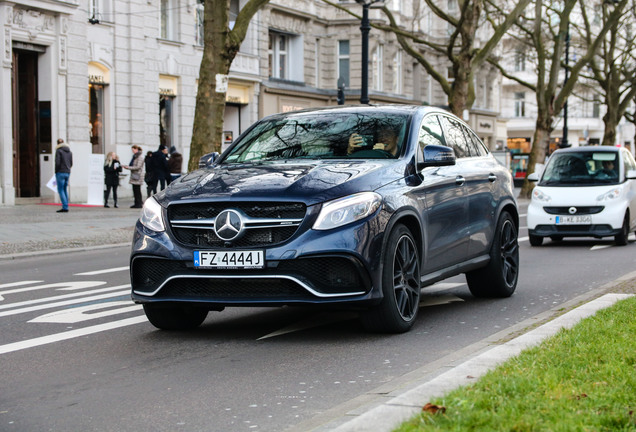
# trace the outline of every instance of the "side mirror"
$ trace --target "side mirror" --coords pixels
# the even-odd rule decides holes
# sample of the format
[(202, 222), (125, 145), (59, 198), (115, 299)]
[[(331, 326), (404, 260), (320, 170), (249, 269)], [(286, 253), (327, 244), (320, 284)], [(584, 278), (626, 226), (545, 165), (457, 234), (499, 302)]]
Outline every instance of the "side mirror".
[(456, 164), (456, 159), (453, 148), (437, 145), (428, 145), (423, 148), (423, 161), (418, 163), (418, 169), (422, 169), (426, 167), (438, 166), (448, 166)]
[(201, 168), (206, 168), (212, 166), (219, 156), (219, 152), (214, 152), (212, 153), (206, 154), (202, 156), (199, 160), (199, 164), (198, 167)]
[(626, 173), (626, 179), (631, 180), (635, 180), (636, 178), (636, 170), (628, 170)]
[(534, 172), (526, 176), (528, 181), (533, 182), (537, 182), (539, 181), (539, 177), (538, 173)]

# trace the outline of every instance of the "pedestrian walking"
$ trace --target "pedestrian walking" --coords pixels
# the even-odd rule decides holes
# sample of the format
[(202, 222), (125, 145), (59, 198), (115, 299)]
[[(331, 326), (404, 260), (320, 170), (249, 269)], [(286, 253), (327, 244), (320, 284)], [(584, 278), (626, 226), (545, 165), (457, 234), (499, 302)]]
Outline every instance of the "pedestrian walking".
[(134, 198), (134, 203), (130, 208), (142, 208), (141, 186), (144, 182), (144, 178), (143, 174), (144, 168), (144, 158), (141, 147), (136, 145), (132, 145), (133, 156), (129, 164), (123, 167), (131, 171), (129, 182), (132, 186)]
[(170, 173), (170, 169), (168, 163), (168, 148), (164, 145), (160, 145), (157, 151), (153, 153), (152, 159), (153, 163), (154, 170), (160, 185), (160, 190), (164, 190), (166, 186), (166, 180), (169, 185)]
[(59, 213), (65, 213), (69, 211), (68, 207), (69, 201), (68, 190), (68, 186), (71, 170), (73, 163), (72, 153), (69, 147), (62, 138), (58, 139), (55, 154), (55, 174), (58, 192), (60, 197), (62, 208), (56, 211)]
[(109, 152), (106, 157), (106, 160), (104, 166), (105, 183), (104, 202), (104, 207), (109, 209), (108, 201), (111, 189), (112, 189), (114, 208), (118, 208), (117, 203), (117, 191), (119, 184), (119, 175), (122, 171), (122, 167), (119, 161), (119, 158), (115, 152)]
[(153, 151), (148, 151), (146, 155), (144, 164), (145, 166), (145, 174), (144, 179), (146, 183), (147, 195), (148, 198), (153, 195), (156, 194), (157, 190), (158, 179), (154, 168), (152, 159)]
[(183, 159), (181, 154), (176, 150), (175, 146), (170, 147), (170, 157), (168, 161), (169, 168), (170, 172), (170, 182), (174, 181), (181, 176)]

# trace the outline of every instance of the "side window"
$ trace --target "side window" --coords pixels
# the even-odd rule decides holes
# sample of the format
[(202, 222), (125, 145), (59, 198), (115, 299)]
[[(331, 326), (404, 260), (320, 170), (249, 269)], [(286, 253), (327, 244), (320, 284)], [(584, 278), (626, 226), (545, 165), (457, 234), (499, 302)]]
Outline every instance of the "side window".
[(444, 135), (443, 137), (442, 129), (437, 116), (433, 115), (429, 115), (424, 118), (421, 126), (418, 139), (420, 148), (423, 148), (428, 145), (441, 145), (445, 146)]
[(464, 132), (467, 138), (472, 142), (471, 151), (471, 156), (486, 156), (488, 153), (488, 151), (479, 138), (468, 128), (464, 128)]
[(624, 166), (625, 174), (626, 174), (628, 170), (636, 170), (636, 162), (630, 152), (626, 150), (623, 150)]
[(471, 150), (469, 144), (463, 130), (463, 125), (454, 119), (444, 116), (440, 116), (440, 119), (444, 128), (444, 135), (448, 146), (453, 147), (457, 159), (458, 158), (471, 157)]

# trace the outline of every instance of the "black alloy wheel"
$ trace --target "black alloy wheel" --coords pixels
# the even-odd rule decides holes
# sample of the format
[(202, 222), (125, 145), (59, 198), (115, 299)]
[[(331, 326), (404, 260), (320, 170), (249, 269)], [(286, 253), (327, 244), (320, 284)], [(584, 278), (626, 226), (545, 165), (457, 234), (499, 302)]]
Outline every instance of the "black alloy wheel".
[(395, 227), (389, 237), (384, 254), (383, 263), (382, 288), (384, 298), (380, 304), (366, 312), (362, 317), (362, 321), (366, 329), (373, 331), (392, 333), (400, 333), (408, 331), (413, 325), (419, 309), (420, 295), (420, 262), (419, 253), (411, 233), (405, 226), (400, 224)]
[(626, 213), (624, 218), (623, 225), (622, 225), (620, 233), (615, 236), (615, 240), (616, 244), (620, 246), (624, 246), (628, 244), (629, 230), (629, 215), (630, 214)]
[(467, 273), (466, 277), (469, 288), (472, 294), (477, 297), (498, 297), (502, 298), (511, 296), (516, 288), (519, 272), (519, 260), (518, 229), (509, 213), (504, 211), (499, 219), (490, 253), (490, 260), (487, 266)]

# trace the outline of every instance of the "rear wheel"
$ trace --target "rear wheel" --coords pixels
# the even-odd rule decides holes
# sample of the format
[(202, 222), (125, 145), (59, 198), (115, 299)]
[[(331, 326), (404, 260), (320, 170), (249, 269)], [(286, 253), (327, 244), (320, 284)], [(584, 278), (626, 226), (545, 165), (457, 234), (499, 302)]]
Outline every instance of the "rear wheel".
[(486, 267), (468, 272), (466, 277), (469, 288), (472, 294), (477, 297), (509, 297), (514, 293), (517, 284), (519, 268), (518, 230), (509, 212), (503, 212), (500, 217), (490, 253), (490, 261)]
[(541, 245), (543, 241), (543, 237), (529, 234), (529, 242), (531, 246), (541, 246)]
[(391, 233), (384, 252), (383, 263), (382, 284), (383, 298), (380, 304), (365, 312), (361, 318), (363, 324), (367, 330), (379, 332), (400, 333), (408, 331), (413, 325), (419, 309), (420, 291), (420, 262), (418, 250), (411, 233), (404, 225), (397, 225)]
[(186, 330), (193, 329), (201, 325), (208, 315), (208, 311), (204, 309), (186, 306), (174, 305), (169, 306), (151, 303), (143, 305), (145, 314), (150, 323), (156, 327), (163, 330)]
[(624, 219), (622, 227), (620, 233), (615, 236), (615, 240), (616, 244), (620, 246), (624, 246), (628, 244), (629, 228), (629, 217), (627, 213), (626, 212)]

